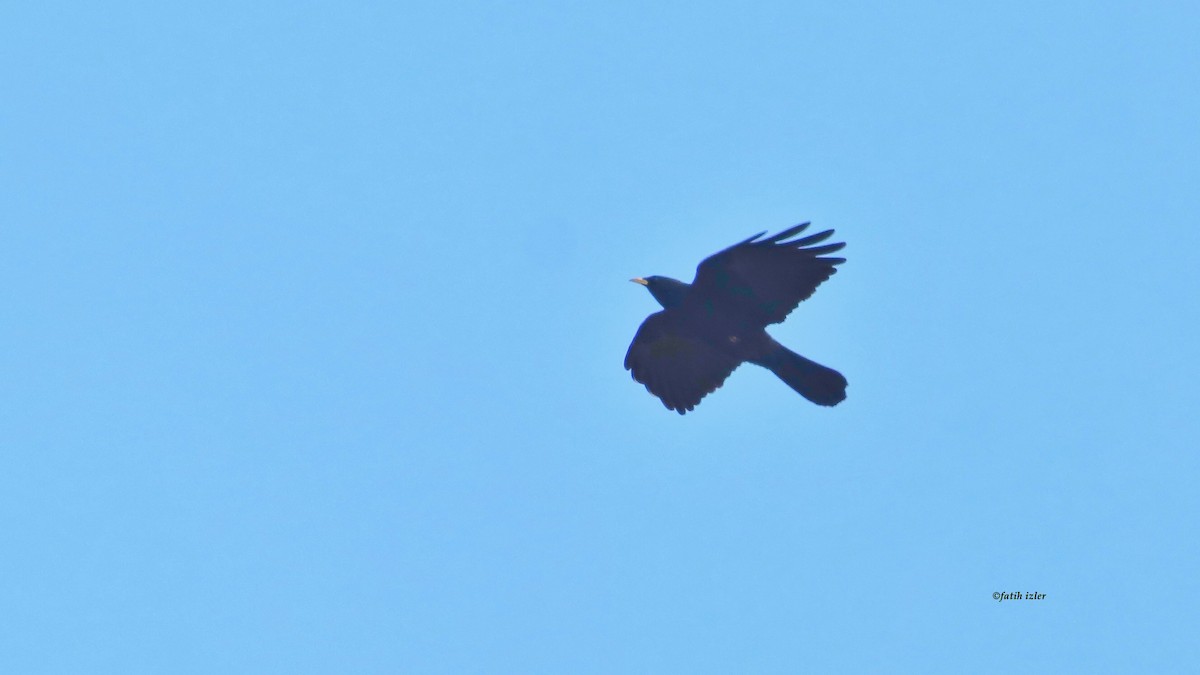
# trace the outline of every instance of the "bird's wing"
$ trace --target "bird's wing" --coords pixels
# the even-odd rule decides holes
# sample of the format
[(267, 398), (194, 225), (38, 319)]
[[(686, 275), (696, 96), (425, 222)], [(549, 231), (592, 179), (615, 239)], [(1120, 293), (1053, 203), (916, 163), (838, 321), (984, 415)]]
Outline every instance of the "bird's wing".
[(716, 312), (761, 326), (781, 322), (802, 301), (810, 297), (819, 285), (836, 272), (835, 266), (845, 262), (844, 258), (820, 257), (844, 248), (844, 243), (813, 246), (829, 238), (834, 230), (829, 230), (791, 241), (785, 241), (806, 229), (810, 223), (804, 223), (762, 240), (763, 232), (715, 254), (700, 262), (688, 300), (694, 309), (710, 313)]
[(714, 348), (701, 339), (693, 335), (681, 324), (679, 310), (663, 310), (649, 316), (642, 324), (628, 350), (624, 364), (626, 369), (631, 371), (633, 379), (645, 385), (648, 391), (660, 398), (665, 406), (682, 414), (693, 409), (703, 397), (720, 387), (728, 376), (736, 369), (740, 361)]

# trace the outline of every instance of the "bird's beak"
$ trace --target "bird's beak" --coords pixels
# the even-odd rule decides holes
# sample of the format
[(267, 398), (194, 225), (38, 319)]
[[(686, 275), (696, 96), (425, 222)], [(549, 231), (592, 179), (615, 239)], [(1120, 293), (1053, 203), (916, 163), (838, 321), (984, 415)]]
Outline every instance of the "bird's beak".
[(648, 281), (642, 278), (634, 278), (629, 280), (632, 282), (645, 286), (648, 286)]

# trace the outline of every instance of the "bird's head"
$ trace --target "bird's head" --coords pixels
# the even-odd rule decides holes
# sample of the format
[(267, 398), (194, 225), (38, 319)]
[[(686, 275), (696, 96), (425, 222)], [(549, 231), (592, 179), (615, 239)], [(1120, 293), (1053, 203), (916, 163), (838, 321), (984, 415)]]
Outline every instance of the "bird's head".
[(642, 278), (634, 278), (629, 281), (645, 286), (662, 307), (667, 309), (681, 305), (691, 285), (671, 278), (659, 276), (649, 276)]

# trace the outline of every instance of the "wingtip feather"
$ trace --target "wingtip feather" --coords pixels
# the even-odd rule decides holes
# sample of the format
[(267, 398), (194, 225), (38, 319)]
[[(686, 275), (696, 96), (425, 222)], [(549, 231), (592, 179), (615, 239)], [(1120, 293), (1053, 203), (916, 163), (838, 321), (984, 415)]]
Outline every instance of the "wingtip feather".
[(812, 223), (808, 222), (804, 222), (785, 230), (761, 243), (766, 243), (775, 244), (803, 232)]
[(844, 248), (846, 244), (843, 242), (803, 249), (804, 253), (814, 256), (818, 256), (838, 251)]
[(734, 245), (735, 246), (739, 246), (751, 243), (763, 243), (755, 241), (758, 239), (767, 233), (767, 231), (762, 231)]

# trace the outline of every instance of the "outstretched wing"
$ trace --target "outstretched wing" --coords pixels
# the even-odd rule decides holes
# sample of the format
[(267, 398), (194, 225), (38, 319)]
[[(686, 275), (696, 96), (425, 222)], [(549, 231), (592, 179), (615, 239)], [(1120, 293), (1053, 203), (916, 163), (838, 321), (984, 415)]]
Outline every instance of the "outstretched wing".
[(682, 414), (693, 409), (703, 397), (719, 388), (728, 376), (740, 365), (740, 361), (714, 348), (689, 332), (681, 323), (679, 310), (663, 310), (649, 316), (642, 324), (628, 350), (624, 364), (626, 369), (631, 371), (633, 379), (645, 385), (648, 391), (660, 398), (667, 408)]
[(727, 316), (758, 327), (780, 322), (801, 302), (811, 296), (818, 286), (836, 272), (835, 266), (845, 262), (844, 258), (820, 257), (842, 249), (845, 243), (812, 246), (832, 237), (833, 229), (791, 241), (785, 241), (807, 229), (809, 223), (804, 223), (762, 240), (763, 232), (711, 256), (699, 264), (688, 300), (693, 310)]

